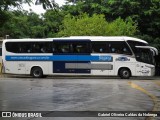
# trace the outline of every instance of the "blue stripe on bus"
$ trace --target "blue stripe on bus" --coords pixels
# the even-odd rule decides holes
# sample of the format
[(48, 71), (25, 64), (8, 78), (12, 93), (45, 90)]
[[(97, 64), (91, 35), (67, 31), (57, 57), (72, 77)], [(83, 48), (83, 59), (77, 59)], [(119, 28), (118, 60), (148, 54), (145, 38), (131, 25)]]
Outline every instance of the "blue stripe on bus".
[(6, 61), (100, 61), (111, 62), (113, 61), (113, 57), (108, 55), (103, 55), (99, 56), (97, 55), (93, 56), (89, 55), (55, 55), (51, 56), (7, 56), (5, 57)]

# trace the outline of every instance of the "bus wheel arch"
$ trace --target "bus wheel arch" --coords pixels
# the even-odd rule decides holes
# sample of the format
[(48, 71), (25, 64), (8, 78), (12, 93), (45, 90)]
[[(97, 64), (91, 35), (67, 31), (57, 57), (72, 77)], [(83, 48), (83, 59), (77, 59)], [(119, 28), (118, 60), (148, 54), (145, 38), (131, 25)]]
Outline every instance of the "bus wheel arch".
[(122, 79), (129, 79), (132, 75), (131, 70), (127, 67), (121, 67), (120, 69), (119, 67), (118, 74)]
[(42, 78), (43, 76), (43, 71), (41, 67), (39, 66), (34, 66), (31, 68), (30, 75), (33, 76), (35, 78)]

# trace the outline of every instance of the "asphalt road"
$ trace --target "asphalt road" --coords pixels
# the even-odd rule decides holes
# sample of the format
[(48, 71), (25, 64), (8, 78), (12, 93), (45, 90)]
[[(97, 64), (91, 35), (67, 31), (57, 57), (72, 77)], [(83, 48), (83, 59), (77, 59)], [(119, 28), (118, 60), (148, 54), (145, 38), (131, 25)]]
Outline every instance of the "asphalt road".
[[(156, 77), (157, 78), (133, 78), (126, 80), (119, 79), (118, 77), (57, 77), (50, 77), (42, 79), (36, 79), (28, 77), (16, 76), (0, 76), (0, 111), (160, 111), (160, 78)], [(113, 117), (73, 117), (69, 117), (65, 118), (61, 117), (50, 117), (46, 118), (24, 118), (28, 120), (32, 119), (43, 120), (43, 119), (50, 120), (95, 120), (128, 120), (144, 120), (148, 119), (159, 120), (160, 117), (153, 118), (149, 117), (119, 117), (121, 118)], [(9, 120), (12, 119), (4, 118), (0, 118), (0, 120), (5, 119)], [(16, 120), (22, 118), (11, 118)]]

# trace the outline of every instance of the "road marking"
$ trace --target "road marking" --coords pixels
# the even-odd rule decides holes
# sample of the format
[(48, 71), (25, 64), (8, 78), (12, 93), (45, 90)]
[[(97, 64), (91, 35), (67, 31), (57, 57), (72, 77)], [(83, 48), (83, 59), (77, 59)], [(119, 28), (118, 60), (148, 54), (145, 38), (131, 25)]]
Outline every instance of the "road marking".
[[(160, 105), (158, 101), (158, 98), (154, 95), (150, 93), (146, 90), (138, 85), (130, 81), (128, 83), (131, 87), (140, 91), (149, 96), (152, 100), (154, 104), (154, 106), (152, 110), (153, 111), (158, 111), (158, 109)], [(151, 117), (148, 117), (144, 120), (152, 120), (155, 118)]]

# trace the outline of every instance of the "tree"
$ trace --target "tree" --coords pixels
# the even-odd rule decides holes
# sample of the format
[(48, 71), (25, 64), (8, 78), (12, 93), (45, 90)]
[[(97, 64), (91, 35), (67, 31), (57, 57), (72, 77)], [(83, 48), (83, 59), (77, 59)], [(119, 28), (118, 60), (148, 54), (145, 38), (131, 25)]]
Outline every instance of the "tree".
[(0, 36), (10, 35), (11, 38), (42, 38), (46, 37), (45, 34), (45, 28), (43, 20), (39, 17), (40, 16), (34, 13), (33, 12), (29, 13), (26, 11), (15, 11), (13, 12), (9, 12), (10, 18), (8, 21), (3, 24), (3, 27), (2, 25), (0, 29), (1, 33), (0, 31)]
[(109, 9), (109, 10), (107, 14), (110, 18), (114, 19), (120, 16), (124, 19), (128, 17), (129, 16), (138, 23), (138, 27), (142, 35), (145, 34), (152, 36), (154, 38), (159, 37), (160, 31), (160, 11), (160, 1), (158, 0), (108, 0), (107, 5)]
[[(10, 17), (9, 21), (8, 19), (7, 22), (4, 23), (2, 27), (1, 25), (1, 34), (0, 36), (10, 35), (12, 38), (14, 35), (14, 38), (17, 38), (17, 36), (21, 36), (25, 37), (23, 36), (27, 37), (23, 34), (28, 34), (26, 33), (21, 32), (24, 31), (25, 28), (26, 32), (28, 28), (27, 28), (28, 26), (26, 22), (27, 20), (27, 18), (24, 14), (26, 14), (21, 12), (21, 11), (17, 11), (12, 13), (10, 12), (8, 12)], [(23, 15), (23, 18), (22, 16)], [(22, 17), (19, 17), (20, 16)]]
[(79, 15), (83, 13), (86, 13), (90, 15), (91, 17), (94, 14), (103, 14), (105, 15), (108, 10), (107, 5), (106, 7), (107, 3), (106, 0), (67, 0), (67, 4), (63, 6), (63, 10), (68, 11), (70, 14), (75, 15)]
[[(16, 7), (21, 8), (22, 3), (26, 3), (30, 5), (31, 2), (32, 4), (34, 0), (1, 0), (0, 3), (0, 11), (7, 10), (11, 7)], [(53, 1), (55, 0), (36, 0), (35, 2), (36, 6), (38, 4), (42, 4), (42, 5), (44, 9), (57, 7), (57, 4)]]
[[(32, 4), (34, 0), (0, 0), (0, 26), (4, 26), (3, 25), (6, 21), (10, 19), (10, 16), (8, 16), (7, 11), (9, 11), (11, 7), (13, 8), (15, 7), (19, 9), (20, 11), (22, 7), (23, 2), (24, 3), (28, 3), (30, 5), (31, 2)], [(42, 5), (44, 9), (51, 8), (56, 8), (59, 6), (53, 1), (55, 0), (36, 0), (35, 4), (42, 4)]]
[(64, 19), (65, 13), (63, 11), (59, 10), (50, 10), (46, 11), (46, 12), (43, 16), (43, 20), (45, 28), (45, 33), (46, 37), (55, 37), (59, 31), (59, 27), (62, 23), (63, 17)]
[(59, 33), (57, 34), (60, 36), (115, 36), (122, 35), (133, 36), (137, 31), (137, 25), (133, 22), (131, 18), (128, 18), (125, 22), (123, 19), (119, 18), (112, 22), (107, 22), (105, 19), (104, 15), (99, 15), (95, 14), (91, 17), (88, 16), (90, 15), (84, 14), (76, 17), (69, 15), (67, 15), (64, 19), (62, 27)]
[(31, 38), (45, 38), (46, 37), (45, 32), (45, 24), (43, 19), (39, 17), (40, 16), (35, 13), (31, 12), (26, 15), (27, 17), (27, 21), (26, 22), (28, 25), (29, 31), (27, 32), (29, 32), (28, 36)]

